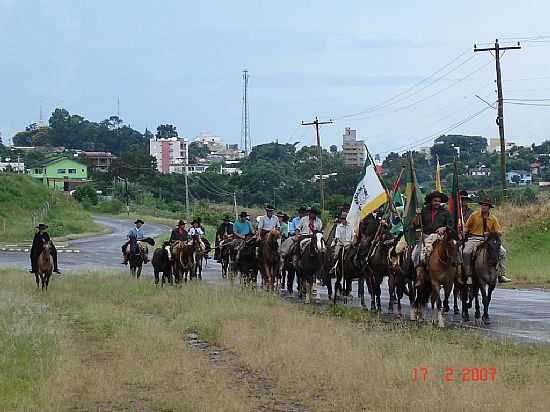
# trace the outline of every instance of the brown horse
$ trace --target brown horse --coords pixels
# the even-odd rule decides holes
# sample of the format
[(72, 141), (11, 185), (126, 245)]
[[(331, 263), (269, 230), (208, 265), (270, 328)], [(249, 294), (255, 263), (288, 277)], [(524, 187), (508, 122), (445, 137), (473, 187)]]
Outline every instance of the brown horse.
[(196, 266), (195, 261), (195, 249), (192, 241), (176, 241), (173, 246), (174, 254), (174, 275), (176, 284), (180, 283), (182, 279), (187, 283), (188, 277), (193, 279)]
[[(422, 309), (431, 297), (432, 317), (432, 322), (435, 323), (437, 318), (437, 323), (440, 328), (445, 326), (440, 295), (440, 288), (443, 287), (444, 291), (444, 301), (448, 308), (448, 302), (455, 280), (459, 275), (460, 271), (459, 246), (456, 238), (448, 233), (445, 233), (441, 239), (435, 241), (432, 252), (427, 261), (426, 270), (422, 269), (418, 270), (417, 275), (417, 281), (420, 287), (417, 290), (417, 297), (413, 310), (420, 319), (422, 316)], [(437, 312), (433, 309), (437, 306)]]
[(415, 274), (414, 266), (411, 255), (412, 253), (412, 246), (407, 246), (405, 250), (399, 255), (395, 252), (395, 247), (390, 250), (389, 261), (389, 273), (388, 282), (390, 298), (389, 312), (392, 313), (394, 304), (397, 304), (397, 308), (398, 314), (402, 315), (402, 309), (401, 300), (405, 294), (408, 296), (411, 308), (413, 307), (415, 296), (414, 282)]
[(312, 301), (312, 288), (317, 279), (323, 278), (325, 274), (326, 256), (327, 250), (325, 241), (322, 232), (317, 232), (313, 236), (301, 240), (299, 246), (300, 250), (296, 265), (296, 272), (298, 276), (300, 288), (300, 297), (305, 296), (305, 303), (308, 304)]
[(51, 255), (51, 250), (52, 245), (50, 241), (44, 241), (43, 244), (42, 251), (38, 257), (36, 267), (35, 277), (36, 279), (37, 288), (40, 288), (40, 282), (41, 284), (42, 290), (47, 290), (50, 278), (53, 271), (53, 258)]
[(276, 277), (278, 276), (280, 265), (280, 261), (279, 240), (281, 235), (280, 231), (276, 229), (271, 229), (267, 234), (262, 242), (261, 253), (261, 266), (262, 281), (267, 291), (274, 290)]

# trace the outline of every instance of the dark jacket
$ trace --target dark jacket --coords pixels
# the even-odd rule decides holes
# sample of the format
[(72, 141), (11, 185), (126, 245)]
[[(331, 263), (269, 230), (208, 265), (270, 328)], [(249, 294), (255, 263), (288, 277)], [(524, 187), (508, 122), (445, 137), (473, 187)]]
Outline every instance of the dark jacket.
[(437, 229), (441, 227), (445, 227), (449, 230), (452, 229), (452, 225), (451, 218), (449, 212), (445, 208), (441, 207), (437, 209), (432, 220), (432, 205), (425, 205), (422, 209), (421, 215), (423, 234), (428, 235), (435, 233)]
[(31, 257), (38, 257), (42, 251), (44, 241), (51, 241), (50, 236), (47, 231), (43, 233), (38, 232), (34, 235), (32, 246), (30, 252)]
[(178, 228), (176, 228), (172, 230), (170, 238), (170, 242), (177, 241), (184, 241), (188, 240), (188, 233), (184, 228), (183, 232), (180, 232)]
[(234, 234), (233, 233), (233, 224), (231, 223), (226, 223), (228, 224), (222, 223), (218, 228), (216, 234), (217, 238), (222, 238), (226, 235)]

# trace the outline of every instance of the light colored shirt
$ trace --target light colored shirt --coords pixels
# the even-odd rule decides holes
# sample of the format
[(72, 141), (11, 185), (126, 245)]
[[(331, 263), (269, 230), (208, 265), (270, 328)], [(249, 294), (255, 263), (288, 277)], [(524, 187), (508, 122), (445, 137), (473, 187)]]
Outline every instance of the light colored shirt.
[(282, 222), (284, 223), (281, 223), (281, 232), (282, 236), (287, 237), (288, 237), (289, 231), (289, 225), (290, 224)]
[(349, 225), (345, 225), (341, 223), (337, 225), (335, 232), (335, 239), (339, 240), (343, 242), (351, 242), (353, 239), (354, 233), (353, 228)]
[(199, 227), (200, 228), (196, 228), (192, 227), (193, 228), (190, 228), (188, 232), (189, 236), (199, 236), (199, 237), (203, 235), (204, 234), (203, 230)]
[(279, 220), (276, 215), (272, 215), (271, 218), (266, 215), (262, 216), (261, 216), (258, 222), (258, 230), (261, 231), (261, 230), (268, 231), (278, 228), (280, 228), (280, 224)]
[(294, 235), (299, 225), (301, 217), (297, 216), (290, 221), (288, 230), (290, 235)]
[(322, 222), (320, 218), (318, 217), (317, 216), (313, 222), (313, 231), (310, 228), (310, 217), (308, 216), (304, 216), (300, 221), (299, 225), (297, 229), (302, 235), (312, 235), (315, 233), (314, 232), (318, 232), (322, 231)]
[(239, 220), (238, 220), (233, 224), (233, 228), (234, 232), (242, 236), (250, 235), (253, 231), (252, 224), (247, 220), (243, 223)]
[(130, 230), (127, 235), (128, 238), (133, 237), (135, 237), (137, 241), (138, 240), (143, 240), (144, 238), (144, 232), (142, 228), (139, 228), (135, 227), (131, 229)]

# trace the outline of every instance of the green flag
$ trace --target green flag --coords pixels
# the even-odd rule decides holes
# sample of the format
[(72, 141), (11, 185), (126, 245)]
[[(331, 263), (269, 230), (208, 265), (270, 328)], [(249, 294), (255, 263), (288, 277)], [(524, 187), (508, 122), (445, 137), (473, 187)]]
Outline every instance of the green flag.
[(414, 245), (416, 242), (416, 237), (414, 224), (416, 217), (416, 210), (422, 206), (422, 197), (418, 187), (412, 154), (409, 151), (409, 179), (406, 185), (405, 193), (406, 201), (403, 217), (403, 226), (405, 239), (409, 245)]
[(457, 164), (455, 159), (454, 164), (454, 169), (452, 181), (452, 185), (448, 206), (451, 217), (453, 223), (453, 227), (457, 233), (461, 232), (463, 223), (462, 211), (459, 185), (458, 176)]

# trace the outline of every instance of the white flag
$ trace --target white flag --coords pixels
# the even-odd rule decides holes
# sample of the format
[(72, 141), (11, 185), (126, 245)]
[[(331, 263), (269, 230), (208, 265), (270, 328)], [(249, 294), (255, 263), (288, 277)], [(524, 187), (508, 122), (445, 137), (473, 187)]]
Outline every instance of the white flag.
[(362, 178), (357, 185), (347, 217), (347, 221), (350, 226), (354, 228), (356, 232), (361, 221), (368, 215), (388, 201), (386, 193), (375, 171), (373, 164), (369, 164), (365, 169), (365, 172)]

